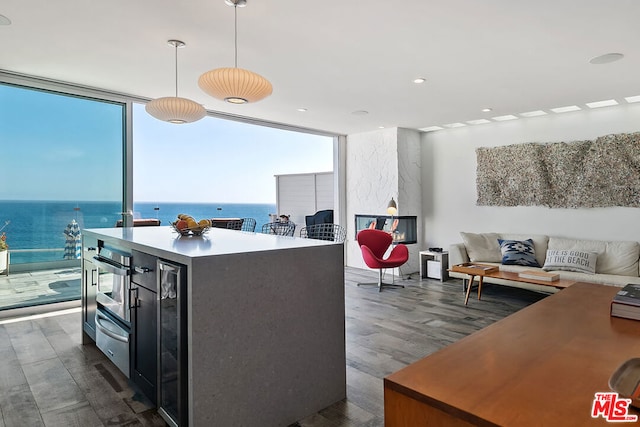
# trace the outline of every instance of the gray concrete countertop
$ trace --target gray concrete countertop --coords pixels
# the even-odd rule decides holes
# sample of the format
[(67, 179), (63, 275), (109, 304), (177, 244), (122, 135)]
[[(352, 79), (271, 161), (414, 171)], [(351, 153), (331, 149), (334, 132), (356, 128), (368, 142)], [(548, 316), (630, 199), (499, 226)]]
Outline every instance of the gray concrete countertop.
[(333, 242), (295, 237), (279, 236), (215, 228), (211, 228), (204, 236), (181, 236), (169, 226), (161, 226), (159, 227), (137, 227), (86, 229), (82, 230), (83, 234), (93, 237), (118, 246), (125, 241), (131, 248), (155, 255), (187, 262), (187, 259), (223, 255), (247, 253), (330, 245), (337, 244)]

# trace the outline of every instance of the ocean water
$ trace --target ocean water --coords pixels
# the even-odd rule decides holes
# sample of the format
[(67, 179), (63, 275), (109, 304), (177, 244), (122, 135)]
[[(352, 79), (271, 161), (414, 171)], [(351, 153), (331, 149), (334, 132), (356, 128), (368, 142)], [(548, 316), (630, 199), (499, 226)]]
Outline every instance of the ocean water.
[[(0, 201), (0, 227), (6, 235), (11, 255), (11, 264), (63, 260), (65, 246), (68, 242), (68, 237), (65, 232), (74, 219), (78, 224), (80, 229), (89, 228), (106, 228), (115, 226), (116, 221), (122, 218), (121, 211), (121, 204), (117, 202), (79, 202), (47, 201)], [(223, 218), (232, 217), (256, 219), (258, 231), (262, 224), (269, 222), (269, 215), (276, 212), (276, 204), (230, 204), (226, 203), (212, 204), (182, 203), (145, 203), (134, 203), (134, 218), (149, 218), (160, 219), (162, 225), (168, 225), (176, 219), (178, 214), (183, 213), (191, 215), (197, 220), (205, 218)]]

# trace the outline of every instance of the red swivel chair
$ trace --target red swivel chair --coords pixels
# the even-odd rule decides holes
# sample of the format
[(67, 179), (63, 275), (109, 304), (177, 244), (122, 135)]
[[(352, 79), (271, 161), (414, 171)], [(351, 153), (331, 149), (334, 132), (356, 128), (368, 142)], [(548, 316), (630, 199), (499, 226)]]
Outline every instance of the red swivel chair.
[[(384, 255), (392, 243), (393, 238), (389, 233), (381, 230), (373, 229), (363, 229), (358, 233), (356, 238), (361, 249), (363, 258), (366, 265), (370, 268), (375, 269), (379, 269), (379, 278), (378, 283), (366, 283), (366, 284), (377, 285), (380, 292), (385, 287), (400, 287), (404, 288), (404, 286), (393, 283), (390, 284), (382, 282), (382, 269), (399, 267), (407, 262), (409, 256), (407, 247), (403, 244), (399, 244), (394, 247), (388, 257), (385, 260)], [(365, 285), (365, 283), (359, 283), (358, 286)]]

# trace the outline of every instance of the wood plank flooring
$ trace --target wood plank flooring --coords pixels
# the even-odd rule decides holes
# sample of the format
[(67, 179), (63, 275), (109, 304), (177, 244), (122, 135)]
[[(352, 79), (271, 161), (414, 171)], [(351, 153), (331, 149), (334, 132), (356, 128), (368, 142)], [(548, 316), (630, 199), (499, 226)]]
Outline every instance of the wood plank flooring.
[[(366, 427), (383, 426), (383, 377), (546, 296), (519, 289), (490, 285), (483, 288), (482, 301), (472, 300), (464, 307), (461, 281), (456, 279), (443, 283), (433, 280), (419, 280), (416, 274), (403, 282), (405, 289), (386, 289), (379, 293), (376, 287), (358, 287), (356, 283), (377, 281), (376, 271), (346, 268), (346, 284), (347, 398), (292, 425), (303, 427)], [(81, 345), (80, 313), (76, 311), (61, 315), (0, 324), (0, 427), (27, 426), (65, 427), (118, 426), (165, 426), (164, 422), (139, 394), (128, 384), (127, 380), (94, 345)]]

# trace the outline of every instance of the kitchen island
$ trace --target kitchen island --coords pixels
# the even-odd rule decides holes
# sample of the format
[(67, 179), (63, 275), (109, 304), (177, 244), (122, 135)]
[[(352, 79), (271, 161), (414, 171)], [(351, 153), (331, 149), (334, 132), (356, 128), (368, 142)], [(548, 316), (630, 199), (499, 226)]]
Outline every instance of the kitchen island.
[[(103, 278), (104, 274), (93, 274), (90, 255), (105, 247), (132, 254), (131, 278), (131, 380), (145, 375), (152, 387), (146, 392), (170, 424), (197, 426), (287, 426), (346, 397), (345, 321), (343, 245), (325, 241), (268, 235), (213, 228), (204, 236), (179, 237), (170, 227), (83, 229), (83, 317), (84, 343), (96, 340), (92, 314), (101, 310), (100, 302), (96, 303), (93, 277)], [(181, 287), (168, 292), (163, 281), (168, 277), (162, 265), (179, 266), (183, 278)], [(156, 349), (156, 362), (148, 364), (150, 356), (141, 357), (135, 353), (144, 346)], [(164, 309), (178, 291), (178, 308)], [(162, 388), (171, 381), (179, 385), (165, 394)], [(172, 398), (174, 408), (167, 412), (177, 414), (170, 418), (163, 411), (163, 405), (171, 406)], [(173, 331), (173, 341), (161, 338), (164, 330)], [(170, 359), (166, 354), (176, 356), (172, 367), (166, 368)], [(149, 317), (149, 307), (154, 298), (157, 304)], [(151, 295), (145, 301), (144, 291)]]

